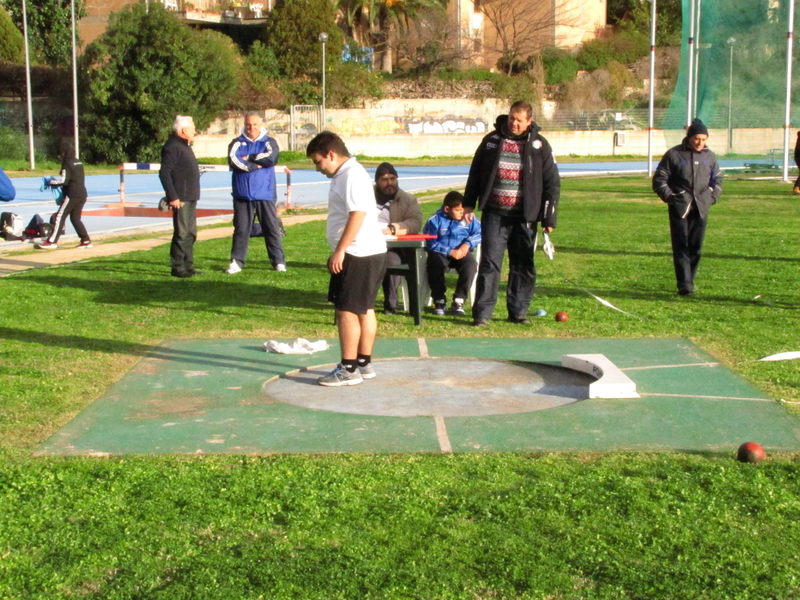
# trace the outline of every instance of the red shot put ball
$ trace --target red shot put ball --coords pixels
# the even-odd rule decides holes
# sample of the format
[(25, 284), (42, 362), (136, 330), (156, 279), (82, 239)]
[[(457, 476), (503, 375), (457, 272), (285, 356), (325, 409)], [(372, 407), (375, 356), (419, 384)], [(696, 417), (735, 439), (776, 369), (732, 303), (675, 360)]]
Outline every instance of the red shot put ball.
[(741, 444), (738, 450), (737, 457), (740, 462), (758, 463), (766, 457), (766, 452), (760, 444), (751, 441)]
[(558, 312), (555, 316), (555, 320), (558, 322), (564, 322), (568, 321), (569, 317), (567, 313), (565, 312)]

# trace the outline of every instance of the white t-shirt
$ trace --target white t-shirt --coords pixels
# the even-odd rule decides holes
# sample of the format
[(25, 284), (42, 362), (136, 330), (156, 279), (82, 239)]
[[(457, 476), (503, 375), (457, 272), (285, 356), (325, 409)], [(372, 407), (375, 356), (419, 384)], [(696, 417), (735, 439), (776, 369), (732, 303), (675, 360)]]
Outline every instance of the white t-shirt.
[(366, 216), (356, 237), (346, 250), (347, 254), (360, 257), (369, 256), (386, 252), (387, 246), (378, 221), (379, 212), (376, 206), (372, 181), (365, 169), (353, 157), (341, 165), (331, 181), (328, 204), (327, 237), (331, 249), (335, 250), (342, 235), (351, 212), (365, 212)]

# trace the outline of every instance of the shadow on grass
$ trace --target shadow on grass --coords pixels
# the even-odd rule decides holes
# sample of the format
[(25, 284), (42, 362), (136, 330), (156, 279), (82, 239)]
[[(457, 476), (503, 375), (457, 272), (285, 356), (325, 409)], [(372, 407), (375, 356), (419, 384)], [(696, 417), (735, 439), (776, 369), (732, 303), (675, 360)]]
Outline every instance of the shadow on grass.
[[(28, 276), (30, 281), (56, 288), (81, 289), (94, 294), (92, 301), (102, 304), (119, 305), (130, 305), (142, 307), (162, 307), (180, 305), (180, 309), (200, 311), (204, 310), (213, 312), (228, 308), (255, 306), (296, 308), (301, 307), (331, 310), (327, 300), (327, 285), (311, 281), (314, 289), (295, 289), (264, 282), (244, 282), (241, 278), (237, 281), (229, 279), (223, 281), (207, 279), (201, 276), (183, 280), (172, 278), (167, 271), (163, 279), (151, 280), (131, 279), (101, 280), (56, 276), (52, 273)], [(103, 269), (104, 273), (114, 273), (113, 269)]]
[[(244, 346), (243, 349), (254, 354), (261, 353), (262, 358), (250, 358), (203, 352), (184, 350), (156, 345), (71, 335), (61, 335), (0, 326), (0, 338), (18, 341), (92, 352), (102, 352), (110, 354), (123, 354), (211, 367), (219, 367), (258, 372), (264, 372), (267, 366), (285, 368), (286, 363), (268, 360), (269, 354), (262, 348), (255, 346)], [(213, 343), (214, 340), (202, 340), (197, 343)]]
[[(632, 256), (659, 257), (671, 260), (672, 256), (671, 250), (649, 252), (624, 250), (615, 250), (559, 245), (558, 252), (566, 254), (589, 255)], [(722, 254), (710, 252), (704, 252), (701, 256), (705, 259), (739, 260), (756, 261), (770, 261), (797, 262), (797, 257), (754, 256)]]

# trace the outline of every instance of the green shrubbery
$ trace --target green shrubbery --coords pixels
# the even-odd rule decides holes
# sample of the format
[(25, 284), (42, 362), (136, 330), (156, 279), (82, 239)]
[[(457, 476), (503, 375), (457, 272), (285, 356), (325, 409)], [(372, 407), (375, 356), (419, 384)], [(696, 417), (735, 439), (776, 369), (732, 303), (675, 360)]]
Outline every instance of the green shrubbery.
[(541, 55), (541, 58), (545, 72), (545, 83), (548, 85), (560, 85), (572, 80), (575, 76), (580, 67), (576, 57), (561, 48), (551, 47), (544, 50)]
[(630, 28), (624, 28), (611, 38), (595, 39), (586, 43), (575, 57), (581, 69), (591, 71), (606, 67), (610, 61), (614, 60), (623, 64), (631, 64), (641, 57), (646, 55), (649, 50), (649, 40), (645, 34)]

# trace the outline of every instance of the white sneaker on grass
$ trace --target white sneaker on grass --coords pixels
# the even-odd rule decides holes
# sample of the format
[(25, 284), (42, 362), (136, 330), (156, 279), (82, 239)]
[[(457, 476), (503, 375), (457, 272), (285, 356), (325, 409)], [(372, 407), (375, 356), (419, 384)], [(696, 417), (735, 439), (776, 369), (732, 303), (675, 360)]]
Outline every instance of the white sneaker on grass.
[(229, 266), (225, 271), (228, 274), (234, 274), (238, 273), (242, 271), (242, 269), (235, 260), (232, 260), (231, 264)]
[(287, 270), (286, 265), (281, 263), (275, 266), (274, 270), (278, 272), (286, 272)]
[(323, 386), (330, 387), (335, 387), (361, 384), (363, 381), (363, 377), (358, 369), (351, 373), (342, 364), (338, 364), (332, 372), (325, 376), (318, 379), (318, 383)]

